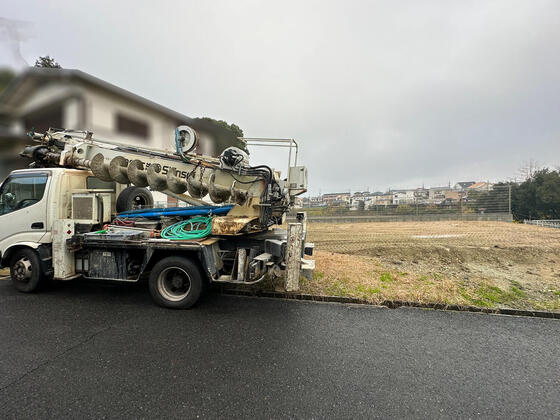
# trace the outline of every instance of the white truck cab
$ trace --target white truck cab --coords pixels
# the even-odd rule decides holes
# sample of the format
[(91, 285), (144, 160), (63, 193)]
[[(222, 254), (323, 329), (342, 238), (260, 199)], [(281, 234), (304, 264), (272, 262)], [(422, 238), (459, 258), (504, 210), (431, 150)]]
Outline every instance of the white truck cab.
[(110, 214), (115, 211), (115, 196), (117, 187), (114, 183), (102, 181), (96, 178), (88, 171), (60, 168), (15, 170), (0, 186), (0, 254), (2, 261), (12, 247), (24, 245), (36, 248), (42, 244), (52, 243), (51, 233), (54, 219), (73, 219), (72, 208), (72, 199), (81, 194), (102, 194), (108, 197), (104, 202), (111, 205), (104, 210), (98, 222), (110, 221)]
[[(41, 168), (14, 171), (0, 186), (0, 258), (1, 266), (12, 268), (12, 276), (28, 279), (33, 276), (33, 253), (39, 259), (42, 276), (52, 276), (52, 233), (54, 223), (58, 220), (71, 219), (79, 215), (72, 205), (73, 200), (89, 196), (97, 200), (98, 215), (88, 214), (82, 217), (90, 216), (87, 222), (92, 225), (110, 221), (111, 214), (115, 211), (115, 198), (118, 186), (114, 183), (101, 181), (88, 171), (62, 168)], [(96, 220), (91, 216), (97, 216)]]
[(49, 196), (49, 187), (53, 178), (51, 170), (24, 170), (13, 172), (2, 184), (0, 188), (0, 256), (5, 256), (16, 246), (28, 246), (36, 249), (42, 242), (46, 235), (48, 223), (48, 210)]

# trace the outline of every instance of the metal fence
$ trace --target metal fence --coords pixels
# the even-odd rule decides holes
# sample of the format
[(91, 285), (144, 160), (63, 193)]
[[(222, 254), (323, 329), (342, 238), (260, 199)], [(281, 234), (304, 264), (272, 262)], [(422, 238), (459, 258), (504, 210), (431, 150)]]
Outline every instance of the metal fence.
[(386, 216), (414, 216), (437, 215), (473, 215), (500, 214), (511, 214), (511, 185), (496, 185), (484, 190), (477, 190), (465, 192), (457, 191), (448, 192), (447, 196), (417, 197), (406, 199), (395, 199), (399, 204), (377, 204), (375, 197), (371, 197), (369, 201), (358, 198), (352, 198), (352, 203), (340, 203), (330, 206), (304, 208), (310, 218), (317, 217), (342, 216), (365, 216), (369, 217)]
[(528, 219), (524, 220), (524, 224), (534, 225), (536, 226), (554, 228), (559, 228), (560, 230), (560, 219), (540, 220), (526, 220)]

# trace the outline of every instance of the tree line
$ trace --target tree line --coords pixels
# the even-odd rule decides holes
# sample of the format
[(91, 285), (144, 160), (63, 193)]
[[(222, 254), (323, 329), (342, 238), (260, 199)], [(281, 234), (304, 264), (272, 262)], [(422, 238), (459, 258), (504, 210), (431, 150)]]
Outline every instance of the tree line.
[(511, 210), (514, 220), (521, 221), (528, 219), (560, 219), (560, 171), (546, 168), (532, 170), (526, 175), (526, 179), (522, 182), (515, 182), (497, 183), (489, 192), (470, 192), (466, 206), (475, 209), (481, 209), (485, 208), (490, 211), (506, 211), (504, 207), (506, 200), (505, 194), (508, 187), (511, 188)]
[(520, 221), (526, 219), (560, 219), (560, 171), (547, 168), (543, 168), (535, 171), (529, 175), (525, 181), (520, 183), (511, 183), (511, 201), (512, 211), (514, 219)]

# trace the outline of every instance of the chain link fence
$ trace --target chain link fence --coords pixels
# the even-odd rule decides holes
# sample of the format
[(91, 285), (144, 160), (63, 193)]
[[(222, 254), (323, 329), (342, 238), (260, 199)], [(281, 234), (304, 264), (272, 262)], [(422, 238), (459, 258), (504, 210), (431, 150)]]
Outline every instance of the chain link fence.
[(383, 205), (380, 197), (353, 197), (347, 202), (341, 202), (330, 206), (304, 208), (310, 218), (319, 217), (346, 216), (382, 217), (387, 216), (397, 217), (424, 216), (482, 216), (490, 214), (511, 214), (511, 185), (493, 185), (479, 190), (465, 191), (449, 191), (431, 195), (427, 193), (423, 194), (416, 193), (404, 198), (395, 193), (394, 198), (387, 201), (383, 196)]

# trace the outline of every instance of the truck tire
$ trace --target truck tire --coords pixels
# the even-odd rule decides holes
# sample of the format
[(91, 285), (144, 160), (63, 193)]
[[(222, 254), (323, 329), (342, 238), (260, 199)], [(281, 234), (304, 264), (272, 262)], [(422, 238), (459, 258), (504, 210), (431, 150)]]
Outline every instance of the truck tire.
[(37, 291), (43, 282), (44, 275), (38, 254), (33, 249), (26, 248), (15, 251), (10, 261), (10, 273), (14, 287), (19, 291), (25, 293), (31, 293)]
[(116, 209), (117, 213), (128, 211), (140, 207), (149, 207), (153, 206), (154, 201), (151, 192), (145, 188), (132, 186), (124, 189), (119, 195), (116, 202)]
[(153, 299), (158, 305), (169, 308), (180, 309), (186, 309), (192, 307), (198, 300), (201, 294), (203, 286), (203, 278), (198, 265), (191, 260), (183, 257), (172, 256), (163, 259), (156, 263), (152, 269), (149, 278), (149, 287), (150, 293)]

